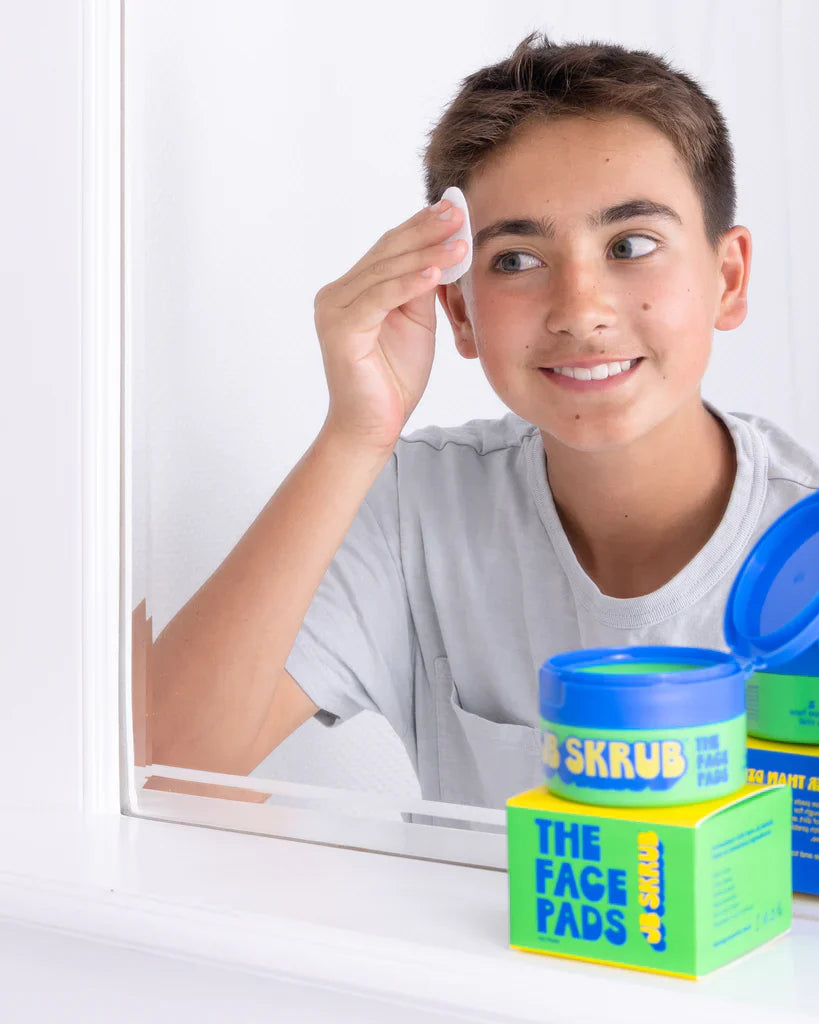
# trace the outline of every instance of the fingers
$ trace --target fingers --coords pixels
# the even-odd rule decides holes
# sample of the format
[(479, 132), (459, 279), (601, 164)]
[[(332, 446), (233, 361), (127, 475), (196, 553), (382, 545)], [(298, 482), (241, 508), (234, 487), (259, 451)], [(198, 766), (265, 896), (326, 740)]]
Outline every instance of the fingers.
[[(408, 278), (431, 266), (442, 268), (452, 266), (464, 257), (467, 247), (466, 241), (458, 240), (452, 248), (445, 248), (446, 241), (462, 225), (464, 216), (461, 210), (446, 201), (444, 205), (447, 209), (437, 210), (427, 207), (417, 213), (402, 224), (386, 232), (370, 250), (341, 278), (326, 287), (325, 300), (336, 306), (349, 306), (367, 290), (387, 282)], [(381, 290), (379, 302), (390, 301), (382, 298), (389, 293)], [(448, 219), (440, 219), (441, 212), (452, 214)], [(439, 275), (434, 275), (436, 283)]]
[(360, 336), (377, 328), (381, 325), (389, 313), (427, 292), (431, 292), (438, 284), (441, 274), (439, 267), (433, 265), (429, 276), (422, 273), (431, 266), (427, 265), (395, 277), (390, 277), (377, 280), (362, 291), (351, 292), (352, 299), (347, 306), (334, 305), (327, 301), (323, 304), (317, 304), (314, 318), (319, 335), (326, 337), (336, 336), (345, 337)]

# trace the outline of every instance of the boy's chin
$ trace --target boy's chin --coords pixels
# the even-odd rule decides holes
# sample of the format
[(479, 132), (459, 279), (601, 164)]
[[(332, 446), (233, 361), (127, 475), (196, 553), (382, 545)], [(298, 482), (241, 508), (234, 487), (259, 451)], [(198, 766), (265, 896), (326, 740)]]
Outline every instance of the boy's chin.
[(566, 411), (561, 413), (553, 407), (547, 411), (543, 410), (534, 413), (534, 417), (524, 417), (539, 428), (545, 446), (557, 443), (563, 447), (581, 453), (600, 453), (624, 448), (650, 431), (650, 424), (637, 422), (632, 414), (626, 410), (618, 412), (611, 410)]

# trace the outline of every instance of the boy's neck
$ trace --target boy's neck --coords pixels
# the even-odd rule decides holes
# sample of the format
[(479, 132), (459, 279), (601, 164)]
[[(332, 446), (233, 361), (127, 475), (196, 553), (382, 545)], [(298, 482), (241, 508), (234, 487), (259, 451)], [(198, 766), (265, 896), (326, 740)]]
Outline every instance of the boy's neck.
[(578, 561), (604, 595), (622, 598), (639, 596), (653, 592), (670, 580), (699, 552), (718, 527), (730, 499), (736, 473), (736, 454), (733, 440), (724, 423), (707, 410), (698, 396), (634, 444), (616, 451), (586, 453), (567, 448), (541, 431), (547, 461), (546, 472), (558, 515)]

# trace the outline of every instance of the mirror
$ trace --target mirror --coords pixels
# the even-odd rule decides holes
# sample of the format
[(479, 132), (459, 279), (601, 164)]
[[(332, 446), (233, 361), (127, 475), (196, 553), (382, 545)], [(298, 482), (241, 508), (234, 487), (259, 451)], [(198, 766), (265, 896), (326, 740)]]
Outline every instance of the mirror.
[[(758, 4), (747, 32), (735, 5), (704, 0), (635, 5), (569, 4), (497, 3), (420, 4), (399, 24), (385, 19), (383, 5), (361, 0), (323, 9), (250, 1), (144, 0), (124, 7), (126, 383), (130, 396), (132, 679), (134, 755), (136, 788), (250, 804), (309, 802), (308, 785), (330, 793), (345, 815), (367, 807), (386, 821), (427, 823), (447, 818), (436, 802), (461, 806), (474, 831), (502, 831), (502, 803), (482, 808), (460, 780), (482, 776), (494, 794), (539, 784), (537, 666), (559, 650), (626, 643), (687, 643), (724, 649), (718, 615), (667, 622), (673, 605), (655, 605), (656, 615), (578, 574), (579, 585), (542, 583), (551, 566), (582, 568), (588, 552), (570, 543), (573, 524), (544, 498), (545, 468), (539, 433), (521, 435), (505, 449), (538, 452), (516, 466), (518, 514), (530, 516), (518, 573), (520, 591), (511, 586), (502, 538), (509, 505), (474, 504), (475, 521), (485, 532), (469, 576), (453, 554), (449, 605), (426, 601), (426, 638), (440, 630), (440, 646), (415, 647), (408, 632), (404, 663), (415, 682), (391, 721), (368, 708), (331, 728), (312, 716), (271, 750), (255, 746), (254, 764), (228, 758), (229, 738), (207, 763), (178, 765), (155, 758), (150, 726), (155, 709), (155, 643), (178, 613), (216, 572), (314, 441), (328, 413), (327, 383), (313, 316), (318, 289), (344, 275), (383, 234), (426, 206), (422, 159), (427, 136), (468, 74), (506, 58), (529, 32), (545, 32), (553, 42), (604, 41), (656, 53), (693, 77), (719, 105), (728, 124), (736, 162), (737, 216), (753, 235), (753, 264), (747, 317), (734, 328), (716, 331), (701, 394), (717, 409), (764, 418), (809, 452), (819, 450), (814, 391), (819, 369), (811, 309), (816, 267), (816, 205), (810, 201), (818, 145), (808, 42), (819, 25), (815, 8)], [(476, 358), (463, 358), (441, 300), (436, 300), (437, 338), (429, 382), (402, 432), (402, 439), (433, 423), (447, 431), (470, 421), (498, 421), (510, 414)], [(460, 669), (476, 651), (501, 689), (519, 687), (516, 701), (479, 699)], [(382, 628), (416, 628), (419, 605), (395, 603)], [(778, 502), (797, 501), (817, 465), (790, 460), (805, 475), (778, 489)], [(393, 724), (423, 704), (425, 734), (401, 736)], [(420, 785), (413, 760), (438, 761), (440, 788)], [(619, 608), (644, 615), (644, 632), (623, 634)], [(379, 570), (393, 571), (396, 537), (381, 537)], [(755, 536), (737, 503), (731, 526), (747, 547)], [(544, 320), (550, 338), (567, 339), (579, 321)], [(255, 700), (260, 723), (266, 706), (259, 671), (254, 694), (235, 692), (235, 702)], [(500, 601), (507, 608), (502, 646), (490, 631)], [(347, 648), (330, 667), (317, 656), (312, 671), (341, 674)], [(495, 761), (469, 760), (469, 744), (492, 747)], [(468, 623), (449, 613), (464, 595), (471, 601)], [(431, 539), (430, 557), (448, 558), (440, 534)], [(485, 198), (473, 222), (473, 231), (487, 222)], [(410, 530), (414, 507), (404, 504), (402, 521)], [(470, 523), (452, 518), (448, 528), (469, 531)], [(332, 505), (332, 495), (316, 491), (315, 501)], [(441, 495), (441, 515), (455, 507)], [(458, 662), (448, 645), (458, 634)], [(424, 564), (417, 546), (413, 571)], [(223, 693), (226, 724), (232, 706)]]

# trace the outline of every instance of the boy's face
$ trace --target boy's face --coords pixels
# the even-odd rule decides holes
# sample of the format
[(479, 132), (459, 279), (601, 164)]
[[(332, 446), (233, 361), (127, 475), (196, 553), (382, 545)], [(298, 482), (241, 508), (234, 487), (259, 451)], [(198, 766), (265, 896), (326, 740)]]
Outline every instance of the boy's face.
[[(499, 219), (542, 218), (552, 223), (553, 237), (505, 233), (474, 249), (471, 269), (458, 283), (439, 287), (438, 294), (453, 327), (459, 351), (466, 358), (479, 358), (491, 386), (511, 410), (574, 449), (592, 451), (621, 446), (644, 435), (685, 405), (700, 404), (700, 383), (708, 364), (714, 327), (728, 331), (744, 321), (751, 246), (748, 228), (733, 226), (716, 255), (707, 242), (700, 200), (671, 142), (648, 122), (633, 116), (619, 116), (596, 119), (574, 118), (526, 126), (507, 150), (494, 154), (464, 188), (474, 237)], [(639, 358), (642, 362), (616, 386), (603, 390), (563, 387), (539, 368)], [(596, 227), (586, 221), (593, 213), (639, 198), (666, 205), (679, 219), (642, 214)]]

